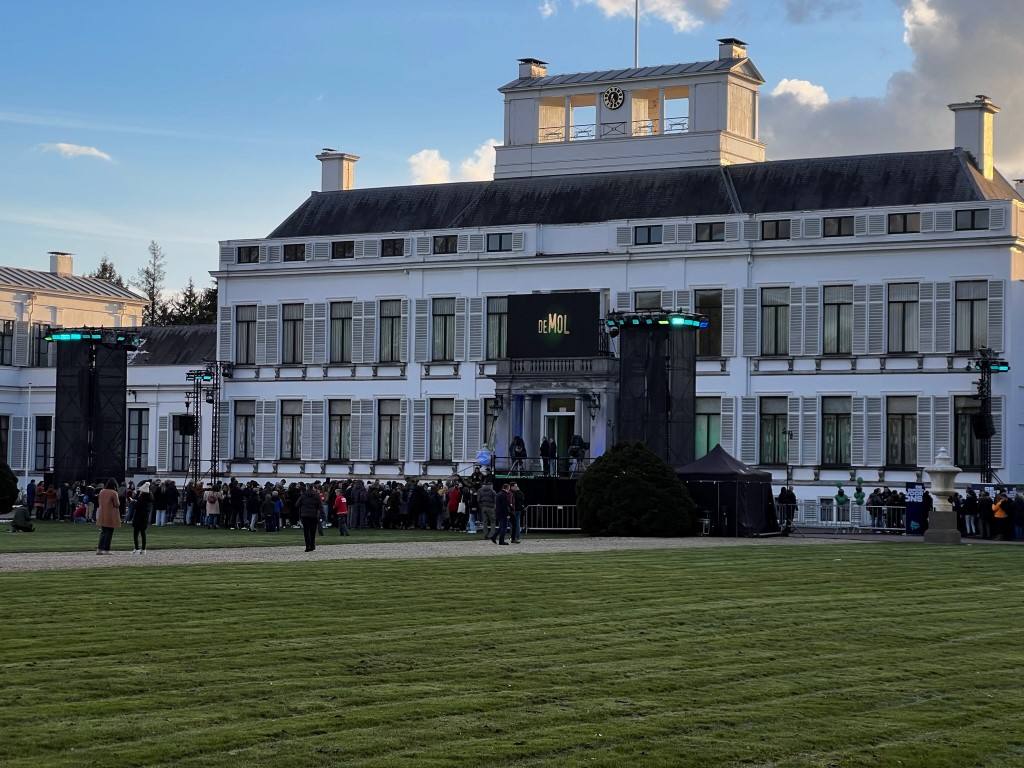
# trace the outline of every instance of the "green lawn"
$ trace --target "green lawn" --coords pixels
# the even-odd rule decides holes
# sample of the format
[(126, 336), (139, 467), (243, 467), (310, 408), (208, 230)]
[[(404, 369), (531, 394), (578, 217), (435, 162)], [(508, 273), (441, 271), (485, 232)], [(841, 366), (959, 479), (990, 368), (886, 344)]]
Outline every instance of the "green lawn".
[(1023, 549), (1011, 546), (935, 547), (913, 544), (838, 544), (393, 561), (351, 561), (4, 574), (1, 622), (0, 761), (5, 767), (77, 765), (118, 766), (646, 766), (1015, 767), (1024, 764), (1024, 692)]

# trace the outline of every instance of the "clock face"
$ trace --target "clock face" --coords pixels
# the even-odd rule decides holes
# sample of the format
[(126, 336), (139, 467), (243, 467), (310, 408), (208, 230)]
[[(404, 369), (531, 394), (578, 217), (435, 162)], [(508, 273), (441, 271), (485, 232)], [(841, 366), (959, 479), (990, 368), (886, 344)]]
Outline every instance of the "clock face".
[(624, 94), (620, 87), (612, 86), (605, 91), (603, 95), (603, 103), (605, 107), (614, 110), (620, 108), (624, 102)]

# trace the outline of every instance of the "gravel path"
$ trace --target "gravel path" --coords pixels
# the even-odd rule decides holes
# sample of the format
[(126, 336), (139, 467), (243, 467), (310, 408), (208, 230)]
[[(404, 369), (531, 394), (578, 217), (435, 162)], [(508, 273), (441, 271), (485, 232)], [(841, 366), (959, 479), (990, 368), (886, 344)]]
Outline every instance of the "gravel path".
[[(94, 551), (74, 552), (7, 553), (0, 557), (0, 572), (64, 570), (91, 568), (167, 566), (224, 563), (248, 563), (377, 559), (401, 559), (442, 557), (521, 556), (527, 554), (720, 547), (727, 546), (787, 546), (828, 543), (849, 543), (858, 539), (832, 537), (777, 537), (745, 539), (702, 537), (671, 539), (631, 538), (602, 538), (524, 539), (521, 544), (501, 547), (484, 540), (459, 541), (323, 545), (311, 553), (305, 553), (301, 547), (258, 547), (150, 550), (144, 555), (134, 555), (127, 551), (115, 551), (109, 556), (96, 555)], [(901, 540), (896, 536), (889, 541)]]

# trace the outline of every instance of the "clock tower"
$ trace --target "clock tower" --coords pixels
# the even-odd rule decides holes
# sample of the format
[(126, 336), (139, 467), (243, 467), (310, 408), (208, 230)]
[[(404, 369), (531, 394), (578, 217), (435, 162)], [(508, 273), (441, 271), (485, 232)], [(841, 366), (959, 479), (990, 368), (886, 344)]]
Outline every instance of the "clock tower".
[(520, 60), (519, 77), (498, 90), (505, 95), (504, 144), (496, 148), (495, 179), (506, 178), (756, 162), (765, 160), (765, 147), (758, 139), (758, 89), (765, 81), (746, 53), (746, 44), (731, 37), (719, 40), (718, 58), (710, 61), (548, 76), (546, 62), (529, 58)]

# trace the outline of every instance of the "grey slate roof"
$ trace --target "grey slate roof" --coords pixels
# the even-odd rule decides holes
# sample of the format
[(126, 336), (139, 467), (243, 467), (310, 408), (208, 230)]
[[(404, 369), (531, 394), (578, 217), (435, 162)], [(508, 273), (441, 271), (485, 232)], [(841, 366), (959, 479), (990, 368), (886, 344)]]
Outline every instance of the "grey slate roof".
[(582, 224), (621, 219), (662, 218), (856, 208), (868, 206), (902, 207), (934, 203), (959, 203), (997, 199), (1020, 199), (1011, 185), (1000, 176), (989, 183), (970, 164), (960, 149), (776, 161), (748, 164), (504, 179), (491, 181), (316, 192), (271, 233), (268, 238), (317, 237), (508, 225)]
[(0, 284), (7, 286), (30, 289), (40, 289), (61, 292), (106, 296), (114, 298), (144, 301), (144, 297), (127, 288), (122, 288), (104, 279), (80, 276), (63, 276), (46, 271), (0, 266)]
[(133, 366), (191, 366), (200, 367), (207, 361), (216, 359), (217, 326), (213, 324), (203, 325), (160, 326), (144, 326), (139, 329), (139, 335), (146, 340), (141, 349), (142, 354), (134, 355)]
[(737, 68), (749, 69), (750, 73), (763, 81), (763, 78), (750, 60), (746, 58), (727, 58), (714, 60), (666, 65), (554, 75), (531, 78), (519, 78), (499, 88), (500, 92), (565, 85), (663, 77), (685, 74), (693, 74), (713, 72), (725, 72)]

